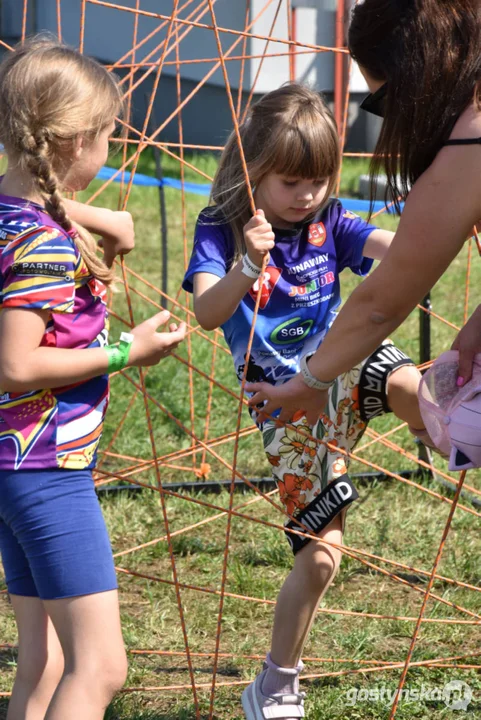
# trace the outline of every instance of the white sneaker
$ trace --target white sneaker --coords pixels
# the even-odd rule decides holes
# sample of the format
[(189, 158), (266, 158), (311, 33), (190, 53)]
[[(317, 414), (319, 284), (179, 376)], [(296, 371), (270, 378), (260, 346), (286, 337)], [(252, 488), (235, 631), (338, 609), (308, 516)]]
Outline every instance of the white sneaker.
[(304, 710), (304, 693), (294, 694), (277, 694), (270, 696), (263, 695), (261, 691), (262, 683), (267, 670), (263, 670), (247, 688), (242, 692), (242, 704), (247, 720), (295, 720), (305, 717)]

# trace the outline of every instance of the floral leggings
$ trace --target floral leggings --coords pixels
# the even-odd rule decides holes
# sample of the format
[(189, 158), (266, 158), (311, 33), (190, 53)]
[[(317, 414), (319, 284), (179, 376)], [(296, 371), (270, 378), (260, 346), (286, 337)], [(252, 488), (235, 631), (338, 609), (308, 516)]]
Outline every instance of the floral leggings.
[[(302, 412), (296, 416), (290, 426), (277, 427), (273, 421), (267, 421), (262, 425), (263, 444), (268, 459), (273, 469), (273, 476), (278, 486), (281, 500), (287, 512), (316, 534), (329, 524), (337, 514), (359, 497), (347, 473), (349, 458), (335, 449), (340, 448), (349, 453), (353, 450), (361, 438), (370, 419), (379, 415), (391, 412), (387, 400), (387, 381), (392, 372), (404, 365), (413, 365), (412, 360), (387, 340), (367, 359), (350, 371), (338, 377), (330, 389), (327, 410), (311, 429)], [(309, 542), (309, 538), (286, 532), (294, 554)], [(286, 523), (286, 527), (302, 531), (298, 523), (291, 520)]]

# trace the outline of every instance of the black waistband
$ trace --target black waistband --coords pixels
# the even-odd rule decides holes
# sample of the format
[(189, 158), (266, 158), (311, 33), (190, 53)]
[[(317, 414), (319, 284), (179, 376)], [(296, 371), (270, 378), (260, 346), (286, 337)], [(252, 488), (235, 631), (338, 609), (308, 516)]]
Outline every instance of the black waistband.
[(446, 146), (453, 145), (466, 145), (481, 144), (481, 137), (477, 138), (473, 138), (457, 139), (450, 140), (443, 144)]

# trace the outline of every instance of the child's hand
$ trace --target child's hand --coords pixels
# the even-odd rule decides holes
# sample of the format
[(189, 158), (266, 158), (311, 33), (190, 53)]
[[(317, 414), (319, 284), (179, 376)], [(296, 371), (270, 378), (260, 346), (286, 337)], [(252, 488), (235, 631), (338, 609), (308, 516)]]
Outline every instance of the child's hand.
[(104, 252), (104, 261), (108, 267), (111, 267), (116, 256), (128, 254), (135, 247), (135, 236), (133, 219), (130, 213), (126, 211), (112, 211), (109, 221), (108, 226), (102, 230), (102, 238), (99, 242), (99, 246), (103, 248)]
[(248, 257), (256, 266), (262, 266), (265, 256), (269, 256), (269, 251), (274, 247), (275, 236), (271, 224), (267, 222), (265, 215), (263, 210), (258, 209), (256, 213), (244, 227), (244, 237), (246, 244)]
[(129, 366), (150, 366), (155, 365), (162, 359), (168, 356), (175, 350), (185, 337), (186, 327), (185, 323), (182, 323), (178, 326), (172, 322), (169, 326), (169, 332), (156, 332), (159, 327), (166, 324), (171, 314), (166, 311), (161, 311), (136, 327), (131, 331), (134, 336), (134, 340), (130, 348), (129, 361)]

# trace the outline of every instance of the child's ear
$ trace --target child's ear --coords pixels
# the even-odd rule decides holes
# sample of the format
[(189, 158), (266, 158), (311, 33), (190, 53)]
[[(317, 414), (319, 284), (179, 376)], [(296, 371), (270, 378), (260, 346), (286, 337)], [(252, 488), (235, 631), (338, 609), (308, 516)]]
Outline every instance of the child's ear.
[(77, 135), (73, 141), (73, 155), (76, 160), (80, 159), (84, 149), (85, 145), (85, 137), (82, 135)]

